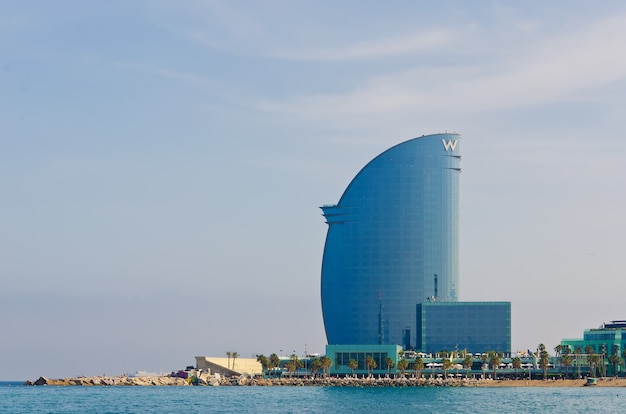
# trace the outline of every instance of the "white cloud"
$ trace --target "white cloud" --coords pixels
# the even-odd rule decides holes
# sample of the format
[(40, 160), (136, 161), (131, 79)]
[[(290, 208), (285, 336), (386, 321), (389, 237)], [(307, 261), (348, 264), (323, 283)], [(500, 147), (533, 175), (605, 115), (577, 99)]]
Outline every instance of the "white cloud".
[[(620, 52), (626, 47), (626, 16), (622, 15), (595, 22), (577, 32), (551, 39), (546, 39), (520, 50), (514, 55), (499, 61), (488, 61), (428, 68), (418, 67), (403, 71), (373, 77), (363, 86), (347, 93), (302, 96), (283, 101), (262, 100), (258, 104), (259, 109), (287, 114), (305, 119), (339, 120), (348, 117), (388, 116), (392, 114), (441, 111), (472, 111), (516, 107), (554, 102), (570, 99), (576, 94), (624, 78), (626, 73), (626, 55)], [(381, 50), (382, 46), (355, 48), (352, 56), (365, 55), (367, 49), (371, 57)], [(488, 40), (483, 38), (485, 53), (489, 47)], [(407, 45), (398, 50), (409, 50)], [(335, 55), (328, 53), (329, 58)]]
[(419, 32), (377, 40), (358, 42), (352, 45), (332, 48), (300, 49), (294, 49), (287, 51), (271, 51), (266, 54), (273, 57), (290, 60), (311, 61), (342, 61), (375, 59), (409, 55), (426, 50), (436, 49), (450, 42), (455, 36), (452, 32), (441, 30), (432, 30), (425, 32)]
[[(293, 44), (287, 47), (269, 47), (257, 44), (250, 46), (234, 48), (227, 46), (228, 42), (198, 30), (183, 32), (187, 37), (211, 49), (236, 54), (267, 57), (284, 60), (312, 62), (333, 62), (367, 60), (395, 57), (409, 56), (420, 52), (438, 49), (447, 45), (454, 41), (458, 35), (455, 31), (439, 29), (421, 32), (417, 32), (380, 39), (360, 41), (350, 45), (316, 48)], [(283, 39), (282, 43), (290, 43)]]

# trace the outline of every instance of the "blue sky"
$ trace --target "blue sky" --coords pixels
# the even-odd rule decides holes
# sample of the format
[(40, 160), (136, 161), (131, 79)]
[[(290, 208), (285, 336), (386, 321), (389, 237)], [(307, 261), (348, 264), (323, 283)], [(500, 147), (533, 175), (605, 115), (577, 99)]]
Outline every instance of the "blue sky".
[(436, 2), (224, 1), (8, 1), (0, 7), (0, 379), (29, 379), (137, 371), (170, 371), (194, 363), (194, 355), (253, 354), (323, 352), (325, 343), (319, 296), (320, 267), (326, 228), (318, 205), (337, 202), (346, 186), (365, 163), (392, 145), (423, 134), (450, 131), (462, 133), (461, 220), (461, 300), (511, 300), (514, 349), (557, 345), (562, 338), (581, 336), (583, 329), (626, 316), (619, 308), (626, 290), (622, 257), (626, 248), (626, 193), (621, 165), (626, 154), (623, 125), (626, 114), (626, 6), (617, 1)]

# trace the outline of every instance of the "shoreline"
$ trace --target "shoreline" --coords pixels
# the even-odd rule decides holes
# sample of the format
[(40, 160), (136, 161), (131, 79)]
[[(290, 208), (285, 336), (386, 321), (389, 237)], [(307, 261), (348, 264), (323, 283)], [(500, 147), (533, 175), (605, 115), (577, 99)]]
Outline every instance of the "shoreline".
[[(323, 386), (346, 387), (584, 387), (587, 379), (533, 380), (523, 379), (511, 380), (471, 379), (450, 379), (446, 380), (425, 378), (354, 378), (350, 377), (284, 378), (251, 378), (244, 375), (232, 378), (219, 378), (206, 375), (194, 380), (168, 376), (148, 376), (144, 377), (108, 376), (79, 377), (59, 379), (50, 379), (42, 377), (35, 381), (25, 381), (24, 386), (258, 386), (262, 387), (279, 386)], [(626, 378), (614, 378), (598, 378), (595, 387), (626, 387)]]

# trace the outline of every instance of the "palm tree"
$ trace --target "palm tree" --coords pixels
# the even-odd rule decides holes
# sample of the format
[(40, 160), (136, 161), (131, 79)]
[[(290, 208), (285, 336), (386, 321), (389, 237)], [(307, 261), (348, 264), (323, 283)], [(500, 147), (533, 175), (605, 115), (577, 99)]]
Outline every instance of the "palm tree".
[(285, 363), (284, 365), (287, 369), (290, 374), (290, 376), (294, 376), (293, 375), (297, 369), (302, 368), (304, 365), (300, 359), (299, 361), (299, 359), (295, 353), (290, 356), (290, 358), (289, 362)]
[(546, 348), (544, 344), (542, 343), (540, 343), (537, 348), (536, 357), (539, 358), (541, 352), (546, 351)]
[(377, 364), (375, 360), (369, 355), (367, 355), (365, 361), (368, 372), (368, 376), (371, 377), (372, 373), (372, 370), (377, 368)]
[(401, 376), (404, 377), (404, 373), (405, 371), (408, 367), (409, 363), (407, 359), (405, 358), (401, 358), (398, 362), (397, 367), (400, 371), (401, 372)]
[(296, 370), (296, 365), (293, 360), (292, 362), (290, 359), (290, 361), (285, 363), (285, 367), (290, 374), (290, 376), (294, 376), (293, 375)]
[(488, 353), (483, 353), (480, 358), (483, 364), (486, 364), (489, 357)]
[(539, 352), (539, 364), (543, 371), (543, 380), (547, 380), (547, 372), (549, 365), (549, 355), (545, 348)]
[(232, 355), (232, 370), (236, 369), (235, 368), (235, 364), (236, 358), (240, 357), (238, 356), (240, 355), (236, 352), (232, 352), (231, 357)]
[(394, 367), (395, 363), (393, 359), (391, 357), (387, 356), (385, 359), (385, 364), (387, 368), (387, 377), (391, 376), (390, 375), (390, 370)]
[(232, 352), (228, 351), (226, 353), (228, 359), (227, 360), (227, 368), (230, 369), (230, 363), (231, 353)]
[(521, 369), (522, 363), (521, 359), (519, 357), (515, 357), (512, 361), (512, 365), (515, 370), (515, 378), (518, 379), (518, 370)]
[(257, 356), (257, 362), (259, 362), (262, 366), (263, 374), (265, 374), (265, 372), (268, 368), (268, 365), (269, 361), (267, 357), (262, 354), (258, 355)]
[(543, 370), (543, 380), (547, 380), (547, 371), (549, 364), (549, 355), (544, 344), (540, 343), (538, 346), (537, 351), (534, 355), (538, 359), (539, 365)]
[(616, 378), (618, 376), (617, 367), (617, 366), (621, 364), (621, 359), (619, 356), (619, 355), (614, 354), (610, 356), (609, 357), (609, 361), (613, 366), (613, 372)]
[[(355, 377), (355, 371), (358, 367), (358, 361), (354, 359), (350, 359), (348, 363), (348, 367), (350, 368), (352, 372), (352, 376)], [(398, 366), (400, 365), (399, 363)]]
[(600, 360), (600, 355), (596, 354), (591, 354), (588, 358), (588, 359), (590, 366), (590, 370), (592, 370), (592, 377), (596, 378), (596, 368), (601, 359)]
[(417, 379), (420, 379), (421, 377), (421, 371), (422, 371), (424, 367), (424, 363), (422, 357), (418, 357), (420, 356), (416, 357), (414, 364), (414, 366), (416, 373)]
[(444, 379), (447, 379), (447, 371), (453, 366), (452, 361), (448, 358), (443, 358), (442, 361), (442, 367), (444, 374)]
[(565, 346), (560, 344), (556, 346), (555, 346), (554, 350), (555, 352), (555, 356), (558, 357), (565, 347)]
[(581, 374), (580, 355), (582, 354), (582, 350), (578, 345), (574, 350), (576, 364), (578, 369), (578, 377), (580, 380), (581, 376)]
[(320, 358), (320, 360), (321, 366), (326, 376), (329, 375), (329, 370), (333, 363), (332, 359), (329, 357), (325, 355), (324, 356)]
[(571, 356), (567, 353), (561, 357), (561, 364), (565, 369), (565, 377), (567, 380), (568, 376), (568, 367), (572, 365), (572, 361)]
[(609, 360), (613, 365), (613, 368), (615, 377), (618, 377), (618, 373), (617, 366), (621, 365), (621, 358), (619, 357), (620, 353), (620, 345), (616, 344), (614, 344), (612, 348), (612, 356), (613, 356), (617, 357), (613, 359), (617, 362), (615, 363)]
[[(303, 363), (294, 352), (290, 357), (290, 367), (289, 366), (288, 369), (292, 374), (298, 369), (302, 368), (304, 365)], [(290, 369), (291, 366), (294, 369)]]
[(496, 379), (496, 371), (499, 366), (501, 362), (501, 360), (499, 354), (494, 351), (490, 351), (486, 354), (488, 354), (489, 364), (492, 367), (493, 371), (493, 379)]
[(273, 368), (277, 367), (276, 366), (272, 360), (272, 358), (270, 357), (268, 358), (267, 359), (267, 369), (268, 377), (271, 377), (273, 372)]
[(310, 358), (308, 365), (312, 378), (315, 378), (315, 374), (319, 371), (321, 364), (319, 358), (315, 357), (311, 359)]
[[(568, 367), (572, 365), (573, 361), (570, 354), (571, 353), (571, 349), (569, 345), (562, 345), (561, 352), (561, 365), (565, 367), (565, 379), (569, 378), (568, 377)], [(565, 363), (563, 362), (563, 358), (565, 358)]]
[(313, 378), (315, 378), (315, 374), (321, 369), (322, 369), (322, 363), (320, 359), (320, 358), (315, 357), (317, 358), (313, 358), (310, 362), (310, 368)]
[(268, 364), (268, 368), (270, 369), (275, 368), (280, 368), (280, 358), (274, 353), (272, 353), (269, 358)]
[(473, 357), (470, 355), (465, 355), (463, 362), (463, 366), (466, 370), (466, 377), (467, 379), (469, 375), (469, 371), (472, 367), (473, 363)]
[(592, 374), (593, 377), (595, 377), (595, 368), (593, 365), (592, 357), (595, 351), (593, 347), (590, 345), (586, 345), (584, 349), (584, 350), (587, 355), (587, 362), (589, 366), (590, 374), (593, 366), (594, 371)]
[(600, 354), (601, 362), (599, 366), (599, 370), (601, 377), (605, 377), (606, 375), (606, 368), (605, 359), (607, 355), (607, 345), (605, 344), (601, 344), (600, 349)]

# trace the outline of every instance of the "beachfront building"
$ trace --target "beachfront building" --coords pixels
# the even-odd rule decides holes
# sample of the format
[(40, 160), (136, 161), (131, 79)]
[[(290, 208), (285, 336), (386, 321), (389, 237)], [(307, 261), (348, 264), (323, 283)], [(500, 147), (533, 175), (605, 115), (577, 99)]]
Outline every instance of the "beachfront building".
[[(381, 153), (362, 168), (349, 184), (337, 204), (321, 206), (328, 228), (322, 262), (321, 292), (323, 319), (329, 345), (401, 345), (404, 350), (435, 350), (437, 346), (455, 344), (481, 353), (492, 349), (510, 353), (510, 304), (468, 303), (455, 306), (459, 297), (459, 216), (460, 136), (452, 132), (418, 137), (399, 144)], [(441, 319), (449, 325), (446, 329), (436, 325)], [(466, 311), (472, 315), (470, 321), (461, 314)]]
[(427, 301), (457, 301), (459, 293), (459, 211), (460, 135), (446, 133), (417, 137), (390, 148), (370, 161), (352, 180), (336, 205), (321, 206), (328, 228), (323, 257), (321, 291), (323, 316), (328, 344), (400, 344), (406, 349), (415, 346), (416, 304)]
[(220, 357), (198, 356), (195, 357), (196, 363), (196, 369), (213, 374), (219, 374), (226, 377), (237, 376), (245, 373), (251, 375), (262, 374), (263, 370), (261, 365), (255, 358), (235, 358), (237, 359)]
[(417, 337), (416, 348), (426, 353), (435, 353), (444, 350), (453, 351), (464, 350), (471, 353), (483, 353), (491, 350), (508, 354), (511, 349), (511, 302), (426, 302), (417, 305), (417, 323), (416, 327)]
[[(395, 375), (398, 362), (402, 347), (395, 345), (326, 345), (326, 355), (334, 362), (330, 369), (330, 374), (335, 375), (344, 376), (353, 374), (357, 376), (372, 375), (378, 376), (390, 373)], [(353, 359), (357, 365), (352, 369), (349, 362)], [(388, 357), (393, 363), (392, 367), (387, 365)]]
[[(602, 323), (599, 328), (586, 329), (583, 334), (583, 338), (569, 339), (563, 339), (560, 344), (566, 353), (577, 355), (574, 359), (574, 365), (578, 360), (580, 364), (586, 366), (588, 362), (589, 355), (593, 354), (598, 355), (600, 359), (600, 363), (604, 368), (604, 372), (608, 372), (615, 375), (623, 372), (625, 355), (622, 354), (626, 347), (626, 320), (617, 320), (609, 323)], [(612, 355), (621, 359), (620, 364), (616, 364), (612, 363)]]
[(609, 355), (615, 351), (620, 351), (626, 349), (626, 321), (619, 320), (608, 323), (604, 323), (598, 328), (586, 329), (583, 334), (583, 338), (577, 339), (563, 339), (560, 346), (567, 346), (572, 353), (575, 349), (579, 349), (584, 352), (589, 345), (594, 352), (599, 354), (604, 353)]

